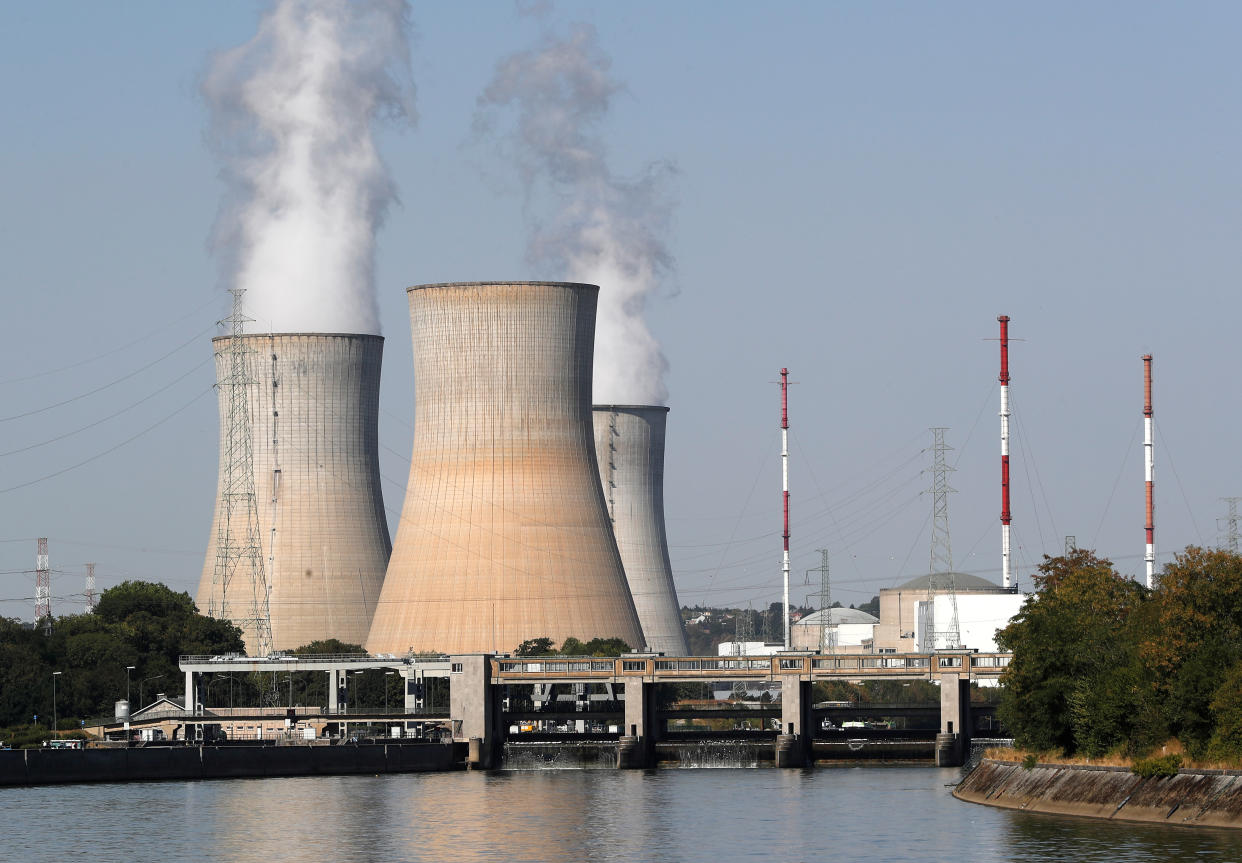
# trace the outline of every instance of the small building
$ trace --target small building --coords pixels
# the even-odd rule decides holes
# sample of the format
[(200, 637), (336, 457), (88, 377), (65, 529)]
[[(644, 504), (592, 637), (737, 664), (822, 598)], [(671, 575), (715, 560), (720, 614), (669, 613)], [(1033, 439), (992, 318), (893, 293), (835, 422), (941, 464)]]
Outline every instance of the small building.
[(849, 653), (871, 652), (876, 628), (881, 620), (866, 612), (851, 608), (834, 607), (826, 610), (822, 609), (803, 618), (791, 626), (791, 647), (795, 650), (820, 650), (822, 645), (824, 652)]

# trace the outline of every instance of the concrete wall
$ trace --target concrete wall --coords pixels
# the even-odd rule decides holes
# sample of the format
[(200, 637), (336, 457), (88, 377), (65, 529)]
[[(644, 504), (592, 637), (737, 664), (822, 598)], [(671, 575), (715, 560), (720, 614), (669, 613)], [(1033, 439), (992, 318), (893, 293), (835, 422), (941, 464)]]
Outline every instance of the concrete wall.
[(415, 361), (415, 427), (409, 482), (389, 569), (367, 647), (372, 652), (439, 651), (449, 653), (510, 652), (526, 639), (618, 637), (634, 647), (645, 643), (602, 496), (590, 414), (596, 286), (558, 283), (471, 283), (419, 286), (408, 290)]
[(688, 650), (667, 549), (663, 485), (667, 407), (643, 406), (596, 405), (593, 411), (595, 442), (603, 491), (628, 583), (647, 645), (630, 645), (676, 656), (688, 654)]
[(33, 785), (101, 781), (128, 781), (162, 779), (197, 779), (272, 776), (367, 774), (447, 770), (455, 768), (454, 748), (451, 744), (408, 743), (324, 746), (167, 746), (125, 749), (47, 750), (40, 749), (0, 751), (0, 785)]
[[(378, 453), (378, 407), (383, 338), (369, 335), (280, 334), (244, 336), (246, 374), (254, 382), (247, 388), (259, 537), (269, 590), (274, 647), (285, 650), (330, 637), (357, 644), (365, 642), (382, 585), (391, 547), (380, 484)], [(219, 387), (220, 455), (216, 506), (197, 595), (200, 611), (237, 621), (251, 616), (253, 598), (247, 563), (224, 591), (214, 578), (224, 490), (230, 387)], [(229, 373), (228, 337), (215, 338), (217, 381)], [(245, 521), (231, 526), (238, 543), (246, 542)], [(254, 650), (253, 633), (246, 632), (248, 649)]]
[(1115, 820), (1242, 828), (1242, 773), (1235, 771), (1183, 771), (1174, 777), (1142, 779), (1126, 768), (1040, 764), (1029, 770), (1016, 763), (984, 759), (955, 789), (954, 796), (967, 801), (1000, 807), (1055, 814), (1083, 816)]

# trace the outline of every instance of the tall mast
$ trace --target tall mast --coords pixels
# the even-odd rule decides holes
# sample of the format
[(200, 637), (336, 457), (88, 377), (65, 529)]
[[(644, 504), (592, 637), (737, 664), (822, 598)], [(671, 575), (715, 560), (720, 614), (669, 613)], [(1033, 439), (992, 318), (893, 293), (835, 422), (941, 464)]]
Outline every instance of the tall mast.
[(1000, 325), (1000, 409), (1001, 431), (1001, 482), (1002, 504), (1000, 518), (1002, 526), (1001, 538), (1002, 570), (1002, 587), (1007, 589), (1012, 586), (1011, 569), (1011, 535), (1009, 424), (1010, 411), (1009, 405), (1008, 330), (1009, 317), (1005, 314), (997, 317)]
[(1155, 573), (1153, 485), (1154, 481), (1153, 434), (1152, 379), (1152, 354), (1142, 356), (1144, 367), (1144, 394), (1145, 400), (1144, 413), (1145, 508), (1146, 512), (1145, 537), (1146, 586), (1150, 589), (1153, 585)]
[(782, 564), (783, 582), (783, 637), (784, 649), (789, 650), (791, 646), (789, 589), (790, 577), (790, 562), (789, 541), (790, 537), (789, 518), (788, 428), (788, 411), (787, 407), (788, 375), (787, 367), (780, 370), (781, 404), (781, 419), (783, 498), (783, 560)]

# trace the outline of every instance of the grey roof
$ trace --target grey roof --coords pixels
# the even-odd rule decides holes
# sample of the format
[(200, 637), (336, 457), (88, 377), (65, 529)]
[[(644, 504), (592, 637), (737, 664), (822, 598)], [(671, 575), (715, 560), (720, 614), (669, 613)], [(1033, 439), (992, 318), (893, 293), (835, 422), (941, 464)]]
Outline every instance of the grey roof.
[[(1007, 592), (1000, 586), (984, 578), (972, 574), (957, 572), (937, 574), (938, 578), (952, 576), (955, 590), (959, 592), (964, 591), (987, 592)], [(930, 574), (917, 577), (899, 586), (895, 589), (926, 591), (933, 576)]]
[[(873, 624), (878, 623), (879, 619), (866, 612), (857, 609), (845, 608), (832, 608), (827, 610), (829, 614), (828, 625), (843, 624)], [(820, 626), (824, 625), (824, 610), (820, 610), (801, 619), (794, 625), (815, 625)]]

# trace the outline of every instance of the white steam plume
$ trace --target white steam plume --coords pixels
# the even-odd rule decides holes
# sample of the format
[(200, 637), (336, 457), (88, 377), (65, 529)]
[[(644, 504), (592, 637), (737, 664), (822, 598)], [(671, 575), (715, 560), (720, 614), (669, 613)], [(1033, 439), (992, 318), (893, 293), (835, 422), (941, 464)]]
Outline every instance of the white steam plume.
[(251, 331), (380, 333), (374, 282), (374, 237), (397, 193), (374, 144), (373, 125), (384, 119), (415, 122), (408, 50), (408, 12), (405, 0), (279, 0), (263, 17), (253, 40), (214, 57), (202, 88), (212, 113), (212, 137), (229, 189), (212, 232), (228, 285), (246, 289), (245, 304)]
[(609, 168), (605, 143), (597, 129), (620, 85), (609, 76), (610, 63), (590, 26), (577, 25), (564, 38), (545, 36), (537, 49), (514, 54), (501, 61), (480, 100), (475, 129), (484, 134), (493, 132), (500, 111), (511, 108), (516, 114), (515, 128), (501, 140), (504, 150), (516, 163), (526, 183), (528, 205), (542, 195), (552, 199), (552, 212), (545, 222), (532, 228), (527, 247), (530, 264), (549, 269), (559, 278), (600, 285), (594, 369), (594, 402), (599, 403), (662, 404), (668, 400), (665, 379), (667, 363), (643, 316), (647, 299), (671, 269), (673, 260), (662, 238), (667, 235), (673, 206), (666, 191), (674, 169), (667, 163), (653, 163), (634, 181), (615, 178)]

